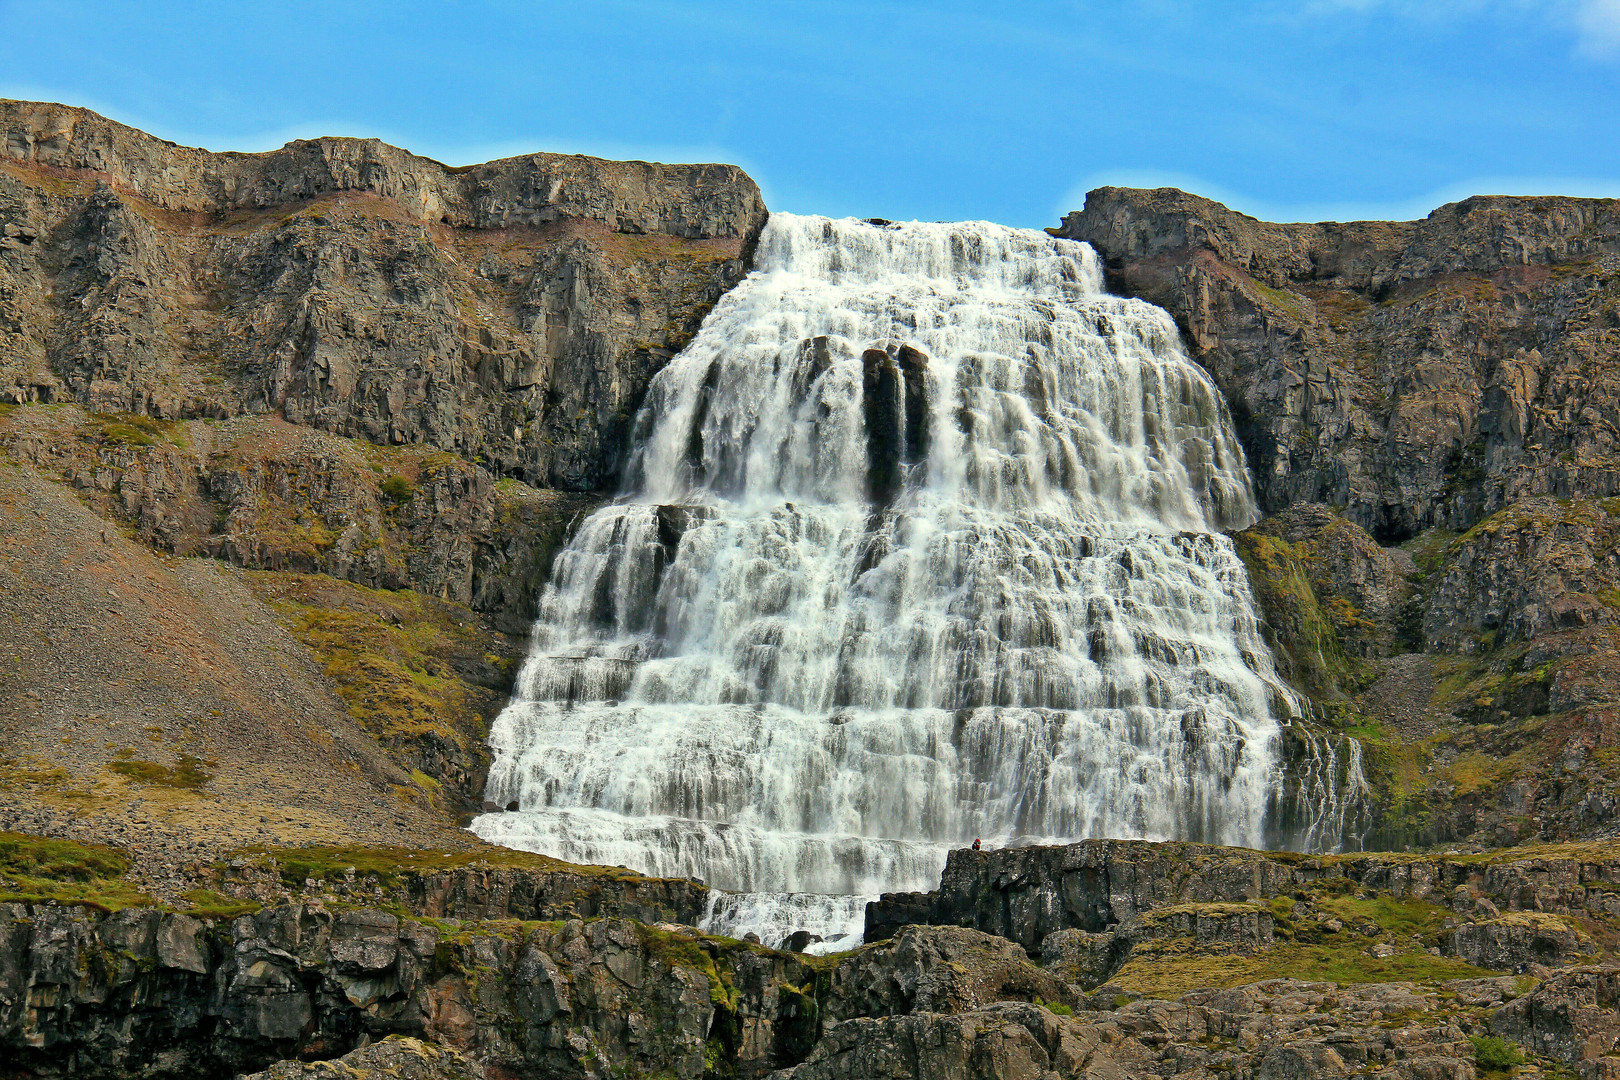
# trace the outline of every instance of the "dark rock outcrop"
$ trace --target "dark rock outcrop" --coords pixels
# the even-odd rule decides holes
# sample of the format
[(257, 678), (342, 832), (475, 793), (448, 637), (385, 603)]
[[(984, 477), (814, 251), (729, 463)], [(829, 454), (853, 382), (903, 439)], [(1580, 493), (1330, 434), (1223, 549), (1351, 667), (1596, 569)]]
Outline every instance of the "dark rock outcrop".
[(648, 878), (619, 868), (575, 866), (559, 862), (541, 867), (476, 865), (442, 869), (401, 865), (385, 872), (342, 866), (340, 856), (317, 877), (300, 880), (296, 864), (284, 865), (269, 855), (233, 859), (209, 870), (208, 886), (238, 900), (276, 903), (330, 895), (346, 903), (389, 901), (418, 916), (435, 919), (549, 921), (563, 919), (608, 917), (632, 919), (649, 924), (695, 924), (705, 915), (710, 891), (703, 883), (686, 879)]
[(1506, 917), (1461, 925), (1451, 932), (1444, 946), (1448, 952), (1481, 967), (1499, 970), (1526, 971), (1533, 965), (1560, 967), (1577, 963), (1598, 951), (1589, 937), (1563, 917), (1538, 913), (1517, 912)]
[(353, 1051), (334, 1061), (282, 1061), (243, 1080), (385, 1080), (484, 1080), (486, 1074), (479, 1063), (452, 1049), (408, 1037), (393, 1036)]
[(961, 1015), (918, 1014), (909, 1016), (851, 1020), (832, 1029), (804, 1064), (777, 1074), (778, 1080), (886, 1080), (905, 1076), (920, 1080), (999, 1080), (1009, 1077), (1065, 1079), (1074, 1077), (1123, 1078), (1127, 1075), (1100, 1051), (1096, 1032), (1072, 1020), (1029, 1004), (1001, 1004)]
[(1212, 373), (1234, 410), (1264, 509), (1277, 510), (1298, 503), (1329, 502), (1384, 543), (1405, 538), (1427, 527), (1467, 528), (1490, 513), (1529, 496), (1600, 497), (1619, 492), (1620, 381), (1610, 360), (1620, 348), (1620, 210), (1612, 199), (1478, 197), (1442, 207), (1422, 221), (1282, 225), (1262, 222), (1181, 191), (1102, 188), (1088, 194), (1084, 210), (1066, 216), (1059, 234), (1091, 243), (1104, 259), (1111, 289), (1157, 303), (1176, 317), (1192, 355)]
[[(1151, 940), (1155, 930), (1140, 927), (1145, 918), (1174, 921), (1179, 905), (1222, 905), (1274, 898), (1337, 879), (1347, 888), (1457, 906), (1458, 889), (1469, 902), (1461, 909), (1472, 918), (1479, 897), (1492, 901), (1479, 912), (1494, 919), (1497, 905), (1506, 910), (1609, 917), (1620, 913), (1620, 863), (1614, 855), (1522, 856), (1509, 852), (1495, 859), (1444, 856), (1361, 855), (1314, 858), (1193, 844), (1098, 840), (1060, 846), (950, 852), (939, 890), (925, 894), (891, 894), (867, 905), (867, 939), (874, 940), (903, 921), (972, 927), (1016, 942), (1033, 956), (1042, 954), (1046, 938), (1057, 932), (1120, 933)], [(1206, 940), (1228, 939), (1260, 946), (1267, 933), (1258, 913), (1223, 924), (1218, 910), (1185, 913), (1185, 920), (1206, 920)], [(1112, 943), (1098, 939), (1074, 943), (1079, 952), (1108, 951)], [(1083, 959), (1063, 955), (1071, 949), (1054, 945), (1053, 959)], [(1189, 923), (1181, 932), (1196, 935), (1200, 928)], [(1578, 952), (1578, 942), (1572, 941), (1569, 956)]]
[(1538, 1053), (1582, 1066), (1582, 1080), (1606, 1080), (1620, 1073), (1620, 969), (1590, 967), (1557, 972), (1542, 980), (1532, 991), (1496, 1011), (1490, 1022), (1491, 1031)]
[(757, 188), (738, 168), (722, 165), (665, 165), (540, 154), (454, 169), (373, 140), (317, 138), (263, 154), (221, 154), (175, 146), (78, 108), (8, 100), (0, 107), (0, 400), (76, 402), (93, 409), (168, 419), (274, 413), (289, 421), (385, 445), (428, 444), (540, 485), (583, 492), (610, 484), (647, 379), (691, 337), (714, 300), (739, 278), (766, 213)]
[[(803, 1062), (824, 1033), (869, 1016), (968, 1014), (1011, 1000), (1050, 1027), (1055, 1014), (1027, 1003), (1039, 993), (1075, 1000), (1073, 993), (1031, 964), (1015, 946), (969, 930), (918, 927), (893, 944), (828, 962), (616, 917), (556, 922), (411, 920), (384, 911), (310, 903), (275, 906), (225, 922), (137, 908), (111, 915), (76, 908), (0, 905), (0, 1050), (23, 1075), (97, 1077), (196, 1077), (263, 1068), (278, 1059), (338, 1057), (388, 1035), (425, 1039), (467, 1056), (496, 1074), (589, 1077), (660, 1074), (694, 1078), (720, 1070), (748, 1077)], [(412, 1069), (460, 1067), (457, 1056), (427, 1062), (407, 1045), (381, 1053)], [(472, 907), (504, 915), (559, 914), (544, 908), (502, 902)]]
[(503, 633), (526, 635), (554, 559), (576, 522), (600, 502), (599, 496), (534, 488), (512, 479), (501, 480), (480, 464), (426, 447), (382, 449), (268, 417), (244, 417), (225, 422), (160, 422), (39, 406), (14, 410), (0, 420), (0, 452), (58, 476), (105, 514), (126, 520), (146, 543), (174, 554), (213, 556), (243, 568), (326, 574), (374, 589), (411, 589), (484, 612)]

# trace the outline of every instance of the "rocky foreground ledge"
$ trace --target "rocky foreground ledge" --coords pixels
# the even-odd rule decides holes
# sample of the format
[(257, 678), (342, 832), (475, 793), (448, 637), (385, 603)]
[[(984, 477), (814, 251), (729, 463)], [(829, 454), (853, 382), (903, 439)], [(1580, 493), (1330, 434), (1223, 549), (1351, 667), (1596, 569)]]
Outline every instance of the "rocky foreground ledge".
[[(1603, 951), (1601, 943), (1620, 923), (1620, 845), (1557, 845), (1473, 854), (1422, 855), (1391, 853), (1315, 856), (1179, 843), (1095, 840), (1070, 845), (985, 851), (959, 850), (950, 853), (938, 891), (886, 894), (867, 908), (866, 940), (885, 938), (908, 923), (969, 926), (1019, 943), (1033, 956), (1085, 952), (1090, 980), (1099, 983), (1122, 968), (1135, 943), (1193, 932), (1198, 938), (1270, 945), (1283, 925), (1292, 940), (1321, 939), (1340, 932), (1358, 898), (1385, 898), (1398, 905), (1422, 905), (1438, 939), (1427, 947), (1484, 966), (1526, 971), (1528, 965), (1568, 963)], [(1366, 911), (1360, 925), (1377, 927), (1379, 913)]]
[[(644, 878), (619, 868), (567, 866), (528, 856), (500, 862), (433, 852), (295, 849), (241, 856), (203, 869), (183, 911), (120, 885), (119, 867), (88, 848), (0, 836), (0, 1075), (99, 1077), (575, 1077), (927, 1077), (1260, 1078), (1304, 1077), (1473, 1078), (1478, 1070), (1604, 1079), (1620, 1076), (1619, 848), (1510, 851), (1477, 856), (1300, 857), (1194, 845), (1115, 842), (952, 855), (939, 892), (873, 904), (872, 942), (850, 953), (812, 957), (698, 932), (707, 891), (700, 883)], [(987, 926), (926, 924), (946, 916)]]

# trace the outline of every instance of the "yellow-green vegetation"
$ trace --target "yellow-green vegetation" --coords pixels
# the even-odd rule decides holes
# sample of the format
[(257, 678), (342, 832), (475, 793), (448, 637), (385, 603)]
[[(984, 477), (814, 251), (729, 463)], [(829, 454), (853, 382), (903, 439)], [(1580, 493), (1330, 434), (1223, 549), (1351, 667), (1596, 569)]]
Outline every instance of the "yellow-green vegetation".
[(622, 264), (633, 262), (683, 263), (695, 267), (721, 262), (737, 256), (730, 242), (723, 240), (691, 240), (658, 233), (637, 234), (616, 232), (602, 234), (594, 238), (607, 256)]
[(1352, 321), (1357, 320), (1371, 309), (1371, 303), (1358, 294), (1344, 290), (1323, 290), (1310, 292), (1319, 312), (1334, 330), (1342, 331), (1348, 329)]
[(1134, 950), (1126, 963), (1108, 985), (1154, 998), (1172, 999), (1196, 989), (1236, 987), (1274, 978), (1291, 978), (1347, 985), (1386, 982), (1438, 983), (1453, 979), (1486, 977), (1493, 974), (1456, 959), (1432, 956), (1425, 951), (1409, 951), (1378, 959), (1366, 953), (1367, 939), (1345, 934), (1346, 942), (1320, 945), (1279, 944), (1262, 953), (1219, 955), (1194, 946), (1188, 939), (1146, 943)]
[(107, 767), (110, 771), (143, 783), (196, 790), (212, 779), (214, 774), (206, 770), (214, 767), (217, 763), (200, 759), (188, 754), (181, 754), (173, 767), (155, 762), (129, 758), (110, 762)]
[[(1482, 977), (1491, 974), (1458, 959), (1431, 955), (1426, 949), (1437, 943), (1449, 910), (1427, 902), (1383, 896), (1369, 898), (1347, 895), (1348, 880), (1329, 878), (1310, 896), (1318, 913), (1340, 921), (1342, 928), (1333, 932), (1315, 918), (1294, 918), (1294, 899), (1280, 896), (1263, 905), (1273, 915), (1276, 945), (1250, 952), (1195, 943), (1189, 936), (1158, 939), (1139, 944), (1109, 985), (1148, 996), (1170, 998), (1195, 989), (1239, 986), (1271, 978), (1294, 978), (1345, 985), (1397, 981), (1432, 984), (1452, 979)], [(1184, 907), (1215, 916), (1256, 910), (1260, 905), (1211, 904)], [(1379, 938), (1390, 939), (1398, 951), (1387, 957), (1373, 957), (1368, 947)]]
[(1422, 531), (1401, 546), (1412, 557), (1420, 576), (1426, 577), (1431, 576), (1444, 565), (1453, 550), (1460, 534), (1449, 530), (1436, 528)]
[(703, 974), (709, 981), (711, 1003), (735, 1013), (740, 995), (729, 969), (719, 967), (709, 949), (703, 948), (703, 941), (709, 940), (722, 946), (717, 951), (722, 953), (733, 948), (751, 948), (748, 944), (724, 938), (707, 939), (669, 932), (637, 923), (637, 928), (648, 954), (673, 966), (683, 967)]
[(72, 780), (72, 775), (67, 769), (36, 760), (28, 761), (12, 758), (0, 759), (0, 790), (36, 786), (52, 787), (67, 783)]
[[(255, 591), (279, 612), (294, 635), (314, 652), (353, 717), (387, 747), (403, 748), (421, 739), (440, 739), (469, 753), (478, 754), (490, 714), (498, 707), (512, 661), (495, 653), (500, 644), (466, 607), (408, 590), (375, 590), (320, 575), (250, 574)], [(440, 782), (423, 774), (416, 778), (419, 789), (437, 798)]]
[(1305, 300), (1300, 296), (1292, 292), (1271, 287), (1251, 279), (1249, 283), (1256, 294), (1273, 307), (1280, 308), (1297, 321), (1303, 319), (1304, 306)]
[(204, 919), (228, 919), (259, 911), (262, 906), (259, 902), (231, 897), (208, 889), (198, 888), (183, 893), (181, 897), (189, 903), (189, 907), (182, 909), (185, 914)]
[(47, 903), (87, 906), (108, 912), (128, 907), (153, 905), (154, 901), (123, 879), (132, 865), (127, 855), (111, 847), (5, 832), (0, 834), (0, 902)]
[(398, 506), (409, 502), (414, 496), (416, 488), (414, 483), (402, 476), (396, 474), (388, 477), (378, 486), (383, 497), (392, 504)]
[(115, 414), (90, 413), (88, 417), (91, 434), (106, 442), (126, 446), (152, 446), (160, 439), (179, 445), (184, 444), (180, 434), (183, 430), (176, 422), (159, 420), (140, 415), (123, 413)]
[(1346, 654), (1341, 635), (1361, 632), (1371, 624), (1343, 599), (1326, 608), (1319, 600), (1310, 573), (1317, 560), (1306, 544), (1292, 545), (1286, 540), (1251, 529), (1233, 536), (1235, 548), (1248, 569), (1249, 580), (1267, 620), (1272, 645), (1284, 676), (1316, 697), (1334, 699), (1358, 687), (1367, 676), (1366, 665)]
[(1495, 1036), (1478, 1034), (1471, 1037), (1476, 1065), (1487, 1074), (1495, 1073), (1503, 1074), (1524, 1063), (1524, 1055), (1517, 1045)]

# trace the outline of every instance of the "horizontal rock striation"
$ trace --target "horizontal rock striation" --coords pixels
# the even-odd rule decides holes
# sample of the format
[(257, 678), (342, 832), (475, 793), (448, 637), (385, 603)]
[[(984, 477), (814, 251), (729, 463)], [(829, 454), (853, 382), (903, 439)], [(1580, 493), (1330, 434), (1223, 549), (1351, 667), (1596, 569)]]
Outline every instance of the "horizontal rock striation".
[(299, 879), (298, 864), (279, 861), (270, 855), (235, 858), (208, 870), (208, 886), (238, 900), (274, 903), (331, 896), (343, 903), (389, 902), (419, 917), (435, 919), (549, 921), (572, 918), (626, 917), (647, 923), (696, 924), (708, 909), (709, 889), (704, 883), (683, 879), (647, 878), (619, 867), (580, 867), (523, 854), (517, 857), (550, 864), (542, 867), (487, 865), (458, 866), (442, 869), (403, 863), (385, 871), (343, 865), (343, 852), (333, 852), (317, 877)]
[(505, 633), (526, 635), (552, 562), (574, 521), (598, 505), (600, 497), (537, 488), (495, 476), (486, 466), (424, 446), (387, 449), (262, 416), (220, 421), (167, 422), (35, 406), (0, 415), (0, 454), (58, 476), (104, 514), (123, 519), (149, 545), (175, 554), (212, 556), (249, 569), (328, 574), (374, 589), (411, 589), (486, 613)]
[(1620, 492), (1620, 383), (1610, 359), (1620, 350), (1620, 208), (1613, 199), (1477, 197), (1442, 207), (1420, 222), (1265, 223), (1175, 189), (1099, 188), (1088, 195), (1084, 209), (1066, 216), (1058, 234), (1093, 244), (1105, 261), (1111, 289), (1157, 303), (1176, 317), (1192, 354), (1213, 374), (1234, 409), (1264, 510), (1305, 502), (1330, 503), (1386, 544), (1436, 525), (1459, 530), (1528, 495), (1599, 498)]
[[(1041, 955), (1044, 938), (1062, 929), (1101, 933), (1165, 908), (1191, 903), (1244, 902), (1281, 896), (1331, 879), (1341, 879), (1349, 888), (1444, 904), (1471, 914), (1486, 900), (1485, 912), (1494, 916), (1498, 909), (1577, 915), (1620, 916), (1620, 858), (1612, 854), (1521, 857), (1511, 853), (1493, 859), (1443, 856), (1362, 855), (1318, 858), (1189, 844), (1161, 844), (1143, 841), (1088, 840), (1073, 845), (951, 852), (938, 890), (928, 893), (888, 894), (867, 906), (866, 939), (881, 940), (908, 923), (969, 926), (1019, 943), (1032, 955)], [(1253, 936), (1257, 944), (1265, 931), (1239, 925), (1226, 932), (1235, 937)]]
[(174, 145), (77, 108), (4, 100), (0, 115), (0, 400), (78, 402), (93, 409), (170, 419), (263, 413), (379, 444), (429, 444), (547, 487), (592, 491), (611, 485), (630, 420), (650, 377), (691, 335), (710, 306), (740, 276), (766, 213), (756, 185), (739, 169), (723, 165), (665, 165), (543, 153), (455, 169), (374, 140), (321, 138), (262, 154), (219, 154)]

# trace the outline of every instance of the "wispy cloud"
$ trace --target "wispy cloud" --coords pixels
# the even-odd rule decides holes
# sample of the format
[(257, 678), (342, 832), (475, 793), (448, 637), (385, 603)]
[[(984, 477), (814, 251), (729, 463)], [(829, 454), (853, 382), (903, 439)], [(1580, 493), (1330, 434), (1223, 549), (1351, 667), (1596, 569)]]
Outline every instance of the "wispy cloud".
[(1579, 32), (1582, 51), (1592, 55), (1613, 56), (1620, 55), (1620, 0), (1581, 0), (1575, 16), (1575, 22)]
[(1577, 51), (1586, 56), (1597, 58), (1620, 58), (1620, 0), (1308, 0), (1301, 10), (1309, 16), (1380, 15), (1430, 22), (1505, 15), (1537, 15), (1570, 32), (1575, 39)]

